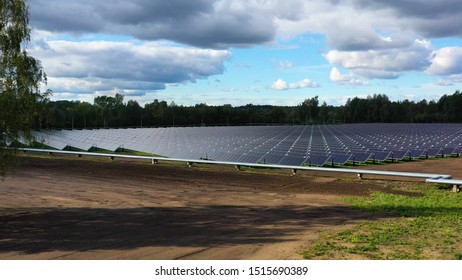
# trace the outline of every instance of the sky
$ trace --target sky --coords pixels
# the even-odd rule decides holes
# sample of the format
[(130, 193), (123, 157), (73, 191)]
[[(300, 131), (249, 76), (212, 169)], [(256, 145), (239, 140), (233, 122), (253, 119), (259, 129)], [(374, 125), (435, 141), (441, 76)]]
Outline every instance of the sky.
[(135, 100), (143, 105), (157, 99), (182, 105), (205, 103), (209, 105), (229, 104), (236, 106), (249, 104), (268, 105), (298, 105), (306, 99), (318, 96), (320, 101), (333, 105), (343, 105), (350, 98), (384, 93), (392, 100), (437, 100), (444, 94), (452, 94), (462, 86), (462, 1), (458, 0), (190, 0), (28, 0), (32, 32), (31, 40), (26, 47), (30, 54), (41, 61), (48, 78), (47, 88), (53, 91), (52, 100), (78, 100), (92, 103), (96, 96), (123, 94), (126, 100)]

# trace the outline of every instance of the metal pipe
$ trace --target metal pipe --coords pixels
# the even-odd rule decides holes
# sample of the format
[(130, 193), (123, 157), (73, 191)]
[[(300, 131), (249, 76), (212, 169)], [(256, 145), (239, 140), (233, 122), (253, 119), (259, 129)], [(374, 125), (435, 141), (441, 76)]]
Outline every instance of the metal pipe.
[(297, 170), (318, 171), (325, 172), (348, 173), (357, 174), (358, 178), (362, 178), (366, 174), (371, 175), (392, 176), (401, 177), (424, 178), (429, 183), (437, 183), (457, 185), (462, 185), (462, 180), (452, 180), (452, 175), (409, 172), (402, 172), (358, 169), (349, 169), (327, 168), (320, 167), (298, 166), (283, 165), (271, 164), (251, 163), (233, 162), (192, 159), (184, 159), (168, 158), (148, 156), (142, 156), (118, 154), (97, 153), (87, 152), (68, 151), (39, 149), (23, 148), (18, 150), (26, 152), (33, 152), (53, 154), (64, 154), (82, 156), (82, 155), (103, 157), (118, 158), (143, 159), (152, 161), (153, 162), (165, 161), (178, 162), (185, 162), (190, 166), (195, 163), (204, 164), (213, 164), (239, 166), (255, 167), (277, 169), (292, 169), (294, 174)]
[(448, 184), (462, 186), (462, 180), (446, 179), (428, 178), (430, 179), (426, 179), (426, 182), (429, 183), (437, 183)]

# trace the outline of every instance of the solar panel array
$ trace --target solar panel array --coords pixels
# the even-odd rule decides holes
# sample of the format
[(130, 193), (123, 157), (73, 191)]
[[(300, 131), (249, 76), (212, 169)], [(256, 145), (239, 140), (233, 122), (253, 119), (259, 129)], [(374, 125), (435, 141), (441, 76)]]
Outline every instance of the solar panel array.
[(220, 161), (251, 163), (266, 163), (286, 165), (303, 165), (322, 166), (328, 163), (341, 165), (352, 161), (357, 162), (395, 160), (406, 158), (433, 157), (443, 154), (458, 154), (462, 149), (462, 125), (458, 124), (348, 124), (344, 125), (273, 126), (211, 127), (140, 128), (133, 129), (60, 130), (35, 132), (36, 141), (60, 150), (70, 147), (86, 151), (96, 148), (112, 151), (125, 149), (179, 159), (206, 159)]

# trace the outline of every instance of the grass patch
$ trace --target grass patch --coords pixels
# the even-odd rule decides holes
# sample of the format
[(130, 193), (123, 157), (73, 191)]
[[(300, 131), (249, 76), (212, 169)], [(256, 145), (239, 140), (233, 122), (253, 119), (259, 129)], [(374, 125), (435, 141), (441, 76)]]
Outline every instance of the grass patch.
[(145, 152), (142, 152), (128, 149), (120, 148), (115, 151), (116, 154), (123, 154), (130, 155), (143, 156), (156, 157), (160, 157), (167, 158), (164, 156), (158, 155)]
[(104, 153), (111, 154), (115, 153), (113, 151), (100, 148), (96, 147), (91, 147), (88, 151), (88, 152), (99, 153)]
[(82, 152), (86, 152), (86, 151), (75, 147), (69, 146), (68, 146), (63, 150), (67, 151)]
[(88, 151), (90, 152), (108, 154), (117, 154), (128, 155), (141, 156), (156, 157), (163, 158), (167, 158), (167, 157), (159, 155), (143, 152), (132, 150), (120, 148), (115, 151), (108, 150), (95, 147), (93, 147)]
[(42, 149), (53, 150), (57, 150), (57, 149), (50, 146), (48, 146), (43, 143), (37, 142), (33, 142), (32, 144), (28, 146), (26, 145), (23, 146), (23, 148), (33, 148)]
[(322, 235), (313, 245), (302, 252), (303, 257), (307, 259), (462, 259), (462, 195), (444, 190), (435, 185), (419, 185), (409, 189), (415, 192), (419, 192), (420, 196), (410, 196), (373, 192), (370, 197), (356, 197), (347, 199), (354, 208), (367, 212), (377, 214), (377, 219), (362, 223), (351, 228), (340, 231)]

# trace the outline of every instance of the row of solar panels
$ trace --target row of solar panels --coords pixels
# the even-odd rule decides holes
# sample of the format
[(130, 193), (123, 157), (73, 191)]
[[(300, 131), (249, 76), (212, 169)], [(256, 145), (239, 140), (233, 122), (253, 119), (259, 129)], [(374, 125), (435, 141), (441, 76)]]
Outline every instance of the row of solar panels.
[(314, 153), (306, 155), (285, 155), (269, 154), (262, 156), (259, 154), (254, 153), (242, 154), (206, 154), (206, 158), (214, 160), (225, 161), (245, 162), (252, 163), (259, 162), (286, 165), (309, 165), (322, 166), (329, 163), (343, 165), (348, 162), (359, 163), (364, 163), (368, 161), (374, 161), (379, 162), (387, 160), (402, 160), (406, 158), (414, 159), (424, 157), (435, 157), (441, 155), (446, 155), (459, 154), (459, 148), (446, 148), (444, 149), (414, 150), (404, 151), (379, 151), (368, 153), (356, 152), (347, 154), (337, 153), (328, 154)]
[(321, 166), (327, 163), (344, 164), (349, 161), (364, 162), (369, 160), (382, 161), (389, 159), (400, 160), (404, 158), (434, 157), (438, 155), (458, 154), (462, 147), (462, 125), (452, 124), (362, 124), (358, 125), (324, 125), (300, 126), (211, 127), (155, 128), (43, 131), (35, 132), (36, 141), (60, 150), (70, 147), (86, 151), (96, 148), (112, 151), (126, 149), (175, 158), (190, 159), (206, 158), (212, 160), (255, 163), (260, 162), (287, 165), (300, 165), (304, 164)]

